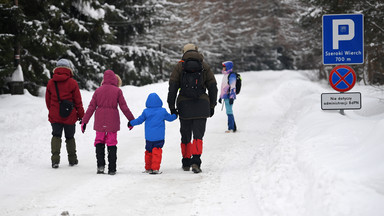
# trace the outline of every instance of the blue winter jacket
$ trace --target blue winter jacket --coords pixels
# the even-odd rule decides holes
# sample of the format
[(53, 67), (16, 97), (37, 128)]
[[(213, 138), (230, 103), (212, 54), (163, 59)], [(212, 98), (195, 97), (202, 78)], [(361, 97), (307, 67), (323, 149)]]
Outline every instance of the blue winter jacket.
[(159, 141), (165, 139), (165, 124), (164, 120), (169, 121), (173, 121), (178, 117), (174, 114), (169, 114), (166, 109), (162, 107), (163, 103), (159, 96), (155, 93), (151, 93), (148, 97), (146, 103), (147, 108), (143, 110), (142, 114), (134, 120), (130, 121), (131, 125), (133, 126), (142, 124), (145, 120), (145, 139), (148, 141)]

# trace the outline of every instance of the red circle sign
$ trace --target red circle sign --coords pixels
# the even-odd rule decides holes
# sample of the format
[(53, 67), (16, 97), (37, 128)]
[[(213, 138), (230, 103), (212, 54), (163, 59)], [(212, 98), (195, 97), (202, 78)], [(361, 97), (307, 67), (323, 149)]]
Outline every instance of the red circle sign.
[(355, 72), (351, 67), (343, 65), (342, 65), (335, 67), (331, 72), (329, 76), (329, 82), (333, 89), (340, 92), (344, 92), (348, 91), (354, 87), (356, 80), (356, 76)]

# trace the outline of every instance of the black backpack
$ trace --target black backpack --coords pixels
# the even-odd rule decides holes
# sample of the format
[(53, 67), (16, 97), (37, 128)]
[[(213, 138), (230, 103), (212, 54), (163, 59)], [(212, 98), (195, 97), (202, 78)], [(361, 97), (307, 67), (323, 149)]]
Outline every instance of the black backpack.
[(182, 63), (182, 69), (183, 67), (180, 89), (180, 94), (187, 97), (193, 98), (197, 98), (202, 94), (205, 92), (203, 85), (203, 66), (201, 61), (196, 59), (188, 59), (183, 62)]
[(234, 73), (236, 76), (236, 95), (240, 93), (241, 88), (242, 84), (242, 79), (240, 74), (235, 72), (231, 72), (228, 76), (228, 85), (229, 83), (229, 77), (232, 76), (230, 75)]

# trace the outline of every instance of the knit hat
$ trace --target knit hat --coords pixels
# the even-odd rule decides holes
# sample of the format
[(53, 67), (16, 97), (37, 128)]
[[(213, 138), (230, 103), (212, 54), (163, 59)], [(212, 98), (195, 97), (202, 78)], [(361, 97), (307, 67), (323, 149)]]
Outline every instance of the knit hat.
[(191, 50), (199, 51), (198, 50), (198, 46), (197, 46), (193, 44), (189, 43), (190, 44), (186, 44), (182, 50), (182, 52), (183, 54), (188, 51)]
[(64, 67), (70, 69), (73, 76), (74, 69), (74, 66), (72, 62), (70, 60), (66, 59), (63, 58), (63, 59), (58, 60), (56, 64), (56, 67)]

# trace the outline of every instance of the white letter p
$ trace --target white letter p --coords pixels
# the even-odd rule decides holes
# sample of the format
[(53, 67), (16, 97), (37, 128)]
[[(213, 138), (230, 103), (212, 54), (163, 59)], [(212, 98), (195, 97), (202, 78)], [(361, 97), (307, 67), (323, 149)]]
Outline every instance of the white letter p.
[[(339, 41), (341, 41), (350, 40), (354, 38), (355, 34), (355, 26), (353, 20), (349, 19), (339, 19), (337, 20), (332, 20), (333, 22), (333, 49), (339, 49)], [(339, 26), (342, 25), (347, 25), (349, 29), (347, 34), (340, 34), (339, 30)]]

